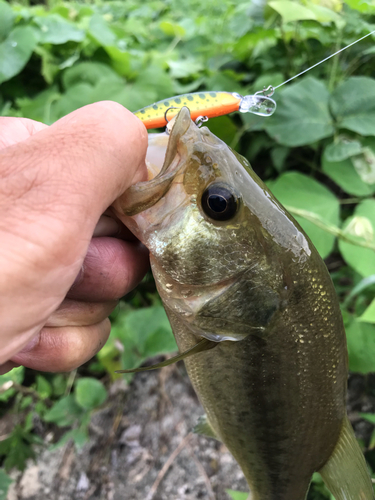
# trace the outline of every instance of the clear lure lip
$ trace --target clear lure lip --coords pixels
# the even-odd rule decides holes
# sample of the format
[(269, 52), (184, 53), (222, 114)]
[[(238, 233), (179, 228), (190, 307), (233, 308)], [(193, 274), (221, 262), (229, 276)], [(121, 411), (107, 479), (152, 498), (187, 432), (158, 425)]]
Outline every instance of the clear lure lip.
[(249, 112), (256, 115), (261, 116), (271, 116), (275, 111), (277, 106), (275, 101), (268, 96), (258, 95), (261, 93), (257, 93), (253, 95), (242, 96), (239, 108), (239, 112), (245, 113)]

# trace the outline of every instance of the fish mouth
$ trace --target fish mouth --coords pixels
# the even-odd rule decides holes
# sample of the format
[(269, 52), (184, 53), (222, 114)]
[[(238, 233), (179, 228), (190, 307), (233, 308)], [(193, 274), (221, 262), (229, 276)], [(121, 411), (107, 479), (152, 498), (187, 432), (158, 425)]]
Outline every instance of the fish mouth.
[[(196, 136), (197, 127), (191, 119), (189, 108), (183, 107), (169, 126), (171, 130), (163, 164), (159, 172), (157, 166), (148, 160), (149, 181), (140, 182), (130, 187), (118, 201), (114, 207), (126, 216), (134, 216), (152, 207), (166, 194), (177, 175), (184, 170), (186, 163), (184, 159), (186, 156), (183, 141), (180, 139), (191, 131), (192, 138)], [(154, 142), (159, 144), (159, 157), (166, 143), (166, 138), (157, 138)]]

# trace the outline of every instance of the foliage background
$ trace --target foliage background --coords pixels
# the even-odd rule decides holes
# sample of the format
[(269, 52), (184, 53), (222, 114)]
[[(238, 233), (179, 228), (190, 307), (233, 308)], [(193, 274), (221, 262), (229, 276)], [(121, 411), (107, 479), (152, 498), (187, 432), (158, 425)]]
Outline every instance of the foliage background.
[[(370, 0), (222, 0), (108, 1), (64, 2), (51, 0), (40, 4), (0, 0), (0, 115), (23, 116), (50, 124), (78, 107), (104, 99), (114, 100), (134, 111), (155, 101), (183, 93), (201, 90), (225, 90), (249, 95), (269, 85), (276, 86), (339, 49), (375, 29), (375, 4)], [(366, 376), (375, 369), (375, 51), (373, 35), (276, 91), (277, 111), (270, 119), (237, 114), (210, 120), (209, 128), (250, 160), (255, 170), (302, 225), (327, 263), (341, 301), (348, 341), (350, 369)], [(6, 473), (13, 467), (22, 468), (42, 443), (33, 423), (35, 415), (47, 425), (61, 428), (59, 445), (72, 438), (78, 448), (87, 440), (90, 415), (106, 400), (108, 387), (116, 376), (113, 370), (141, 365), (148, 357), (175, 350), (175, 343), (151, 277), (149, 275), (137, 290), (123, 300), (114, 316), (110, 340), (96, 358), (75, 373), (63, 375), (39, 374), (20, 368), (0, 377), (0, 412), (17, 414), (17, 426), (0, 444), (4, 470), (0, 470), (0, 499), (5, 498), (9, 479)], [(363, 444), (371, 467), (375, 470), (374, 436)], [(309, 498), (324, 498), (327, 494), (317, 477)], [(362, 416), (374, 424), (375, 415), (367, 414)]]

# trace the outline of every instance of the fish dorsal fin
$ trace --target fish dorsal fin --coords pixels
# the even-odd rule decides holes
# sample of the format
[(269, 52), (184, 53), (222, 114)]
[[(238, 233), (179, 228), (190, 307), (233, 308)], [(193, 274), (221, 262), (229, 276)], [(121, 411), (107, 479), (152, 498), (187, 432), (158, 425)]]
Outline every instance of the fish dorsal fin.
[(367, 468), (366, 462), (355, 436), (349, 420), (346, 416), (344, 422), (339, 439), (331, 456), (325, 465), (318, 471), (322, 477), (326, 485), (334, 496), (336, 500), (375, 500), (372, 483)]
[(212, 341), (205, 338), (203, 338), (195, 345), (182, 353), (167, 360), (163, 362), (151, 366), (125, 370), (119, 370), (115, 373), (134, 373), (153, 370), (168, 366), (193, 355), (202, 352), (209, 350), (213, 348), (217, 345), (217, 342)]
[(199, 417), (198, 421), (194, 428), (193, 427), (193, 432), (204, 436), (216, 439), (220, 441), (220, 439), (215, 432), (212, 427), (208, 419), (207, 415), (201, 415), (203, 416)]

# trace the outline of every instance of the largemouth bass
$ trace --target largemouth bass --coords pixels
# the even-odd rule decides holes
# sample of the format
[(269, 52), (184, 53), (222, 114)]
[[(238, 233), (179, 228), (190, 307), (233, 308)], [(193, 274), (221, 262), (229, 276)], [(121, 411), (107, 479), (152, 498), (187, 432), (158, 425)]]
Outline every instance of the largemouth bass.
[(197, 426), (203, 433), (221, 440), (228, 448), (240, 465), (248, 482), (253, 500), (303, 500), (306, 496), (313, 472), (318, 471), (337, 500), (374, 500), (373, 490), (364, 459), (346, 415), (347, 354), (344, 328), (334, 288), (324, 263), (304, 231), (255, 174), (246, 159), (238, 155), (206, 128), (198, 128), (191, 119), (187, 108), (181, 108), (169, 136), (150, 138), (151, 145), (164, 155), (166, 141), (168, 145), (161, 171), (149, 181), (133, 185), (115, 205), (115, 209), (137, 237), (149, 248), (153, 273), (181, 354), (176, 359), (184, 358), (189, 376), (207, 415)]

